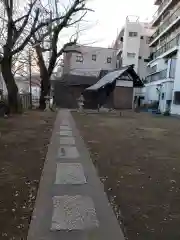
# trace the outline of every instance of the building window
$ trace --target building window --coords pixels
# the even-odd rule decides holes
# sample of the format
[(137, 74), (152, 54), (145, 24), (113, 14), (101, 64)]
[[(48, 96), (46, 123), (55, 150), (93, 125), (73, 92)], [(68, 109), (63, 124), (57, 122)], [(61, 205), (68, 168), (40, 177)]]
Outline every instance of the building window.
[(142, 35), (140, 39), (142, 39), (143, 41), (144, 37)]
[(144, 59), (144, 62), (147, 63), (151, 60), (148, 59)]
[(131, 58), (135, 58), (136, 54), (134, 53), (129, 53), (128, 51), (127, 56), (127, 57)]
[(162, 93), (161, 98), (163, 101), (165, 98), (165, 93)]
[(140, 61), (142, 58), (141, 56), (138, 57)]
[(107, 63), (111, 64), (110, 63), (112, 62), (112, 58), (110, 57), (107, 58)]
[(150, 44), (151, 40), (151, 37), (147, 37), (146, 39), (146, 43), (149, 44)]
[(136, 32), (129, 32), (129, 37), (137, 37), (138, 35), (138, 33)]
[(180, 92), (179, 91), (175, 91), (177, 92), (174, 92), (174, 104), (179, 105), (180, 105)]
[(97, 57), (94, 53), (92, 56), (92, 60), (95, 61), (96, 61)]
[(76, 62), (81, 62), (82, 64), (83, 60), (83, 55), (76, 55)]

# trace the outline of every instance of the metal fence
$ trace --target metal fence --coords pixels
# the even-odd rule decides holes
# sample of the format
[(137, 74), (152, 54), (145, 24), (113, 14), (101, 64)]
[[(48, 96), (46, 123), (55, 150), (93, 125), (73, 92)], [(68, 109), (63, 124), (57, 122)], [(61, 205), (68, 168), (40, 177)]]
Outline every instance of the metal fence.
[[(19, 95), (21, 100), (23, 109), (29, 109), (31, 106), (31, 97), (30, 93), (26, 93), (28, 94), (21, 94)], [(3, 95), (3, 98), (8, 101), (8, 96), (7, 95)]]
[(169, 50), (176, 46), (179, 46), (180, 42), (180, 34), (177, 35), (177, 36), (168, 42), (166, 43), (160, 48), (155, 52), (153, 54), (153, 59), (155, 59)]

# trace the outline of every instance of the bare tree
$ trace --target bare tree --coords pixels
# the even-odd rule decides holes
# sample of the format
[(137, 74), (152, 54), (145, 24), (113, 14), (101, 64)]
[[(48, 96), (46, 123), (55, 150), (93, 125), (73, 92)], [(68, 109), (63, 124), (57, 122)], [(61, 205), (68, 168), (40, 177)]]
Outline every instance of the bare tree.
[(64, 18), (63, 16), (56, 18), (47, 17), (44, 21), (39, 22), (38, 20), (42, 13), (42, 9), (39, 0), (30, 0), (27, 6), (21, 10), (17, 10), (15, 4), (15, 0), (0, 0), (1, 12), (3, 8), (3, 16), (1, 13), (0, 20), (0, 42), (2, 47), (0, 61), (2, 73), (7, 88), (8, 94), (8, 100), (11, 112), (18, 112), (19, 108), (18, 89), (16, 84), (14, 78), (12, 71), (12, 66), (13, 56), (14, 56), (23, 50), (30, 40), (31, 38), (38, 30), (47, 26), (54, 21), (56, 21)]
[(19, 77), (28, 78), (29, 72), (29, 67), (31, 66), (33, 74), (35, 71), (36, 73), (39, 72), (39, 68), (37, 64), (36, 50), (31, 47), (32, 46), (28, 44), (25, 48), (24, 50), (13, 56), (12, 61), (12, 73), (14, 77), (18, 76)]
[[(41, 110), (45, 108), (45, 97), (49, 94), (50, 88), (50, 79), (55, 67), (58, 60), (63, 53), (68, 52), (77, 51), (68, 48), (76, 44), (77, 40), (77, 34), (73, 35), (67, 43), (63, 45), (60, 49), (58, 46), (60, 34), (64, 29), (71, 27), (82, 21), (88, 10), (91, 10), (86, 7), (87, 0), (72, 0), (69, 6), (65, 8), (64, 18), (56, 22), (42, 31), (41, 29), (35, 33), (31, 42), (35, 47), (37, 55), (39, 68), (40, 68), (41, 86), (40, 106)], [(63, 14), (62, 7), (55, 5), (55, 11), (56, 17)], [(48, 52), (49, 56), (48, 62), (47, 60), (47, 56), (45, 56), (44, 52)], [(58, 11), (57, 9), (61, 9)]]

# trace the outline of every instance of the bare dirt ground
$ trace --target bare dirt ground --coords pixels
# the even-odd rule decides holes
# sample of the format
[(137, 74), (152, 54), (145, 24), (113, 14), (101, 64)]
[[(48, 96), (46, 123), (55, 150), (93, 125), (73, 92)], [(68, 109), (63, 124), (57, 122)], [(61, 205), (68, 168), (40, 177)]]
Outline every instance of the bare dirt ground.
[(40, 178), (43, 166), (52, 129), (56, 114), (51, 112), (46, 112), (30, 111), (20, 116), (14, 116), (8, 119), (0, 119), (0, 239), (8, 239), (23, 240), (27, 239), (28, 228), (35, 201)]
[(91, 153), (93, 161), (98, 170), (100, 178), (104, 183), (105, 190), (114, 209), (127, 239), (132, 240), (180, 240), (180, 119), (171, 117), (155, 116), (145, 113), (141, 113), (123, 112), (122, 116), (110, 114), (87, 114), (73, 113), (74, 117), (82, 135)]

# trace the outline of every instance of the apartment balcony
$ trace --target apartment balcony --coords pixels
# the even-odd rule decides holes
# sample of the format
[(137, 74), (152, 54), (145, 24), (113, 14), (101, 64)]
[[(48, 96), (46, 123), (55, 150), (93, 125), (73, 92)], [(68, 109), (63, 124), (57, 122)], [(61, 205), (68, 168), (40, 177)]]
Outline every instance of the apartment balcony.
[(120, 41), (118, 45), (117, 51), (116, 54), (117, 56), (121, 55), (121, 54), (123, 50), (123, 41)]
[(150, 45), (151, 46), (162, 36), (174, 26), (180, 19), (180, 8), (179, 8), (171, 14), (159, 27), (153, 35), (152, 34)]
[(155, 52), (152, 55), (152, 60), (154, 60), (160, 56), (164, 57), (171, 53), (177, 51), (178, 49), (179, 44), (180, 46), (180, 34), (177, 35), (177, 36), (168, 42), (166, 43)]
[(167, 69), (165, 69), (163, 70), (158, 72), (152, 73), (152, 74), (147, 76), (145, 80), (146, 83), (154, 82), (155, 81), (167, 79)]
[(174, 0), (165, 0), (159, 7), (155, 14), (154, 13), (152, 25), (153, 27), (159, 19), (168, 7), (172, 2)]

